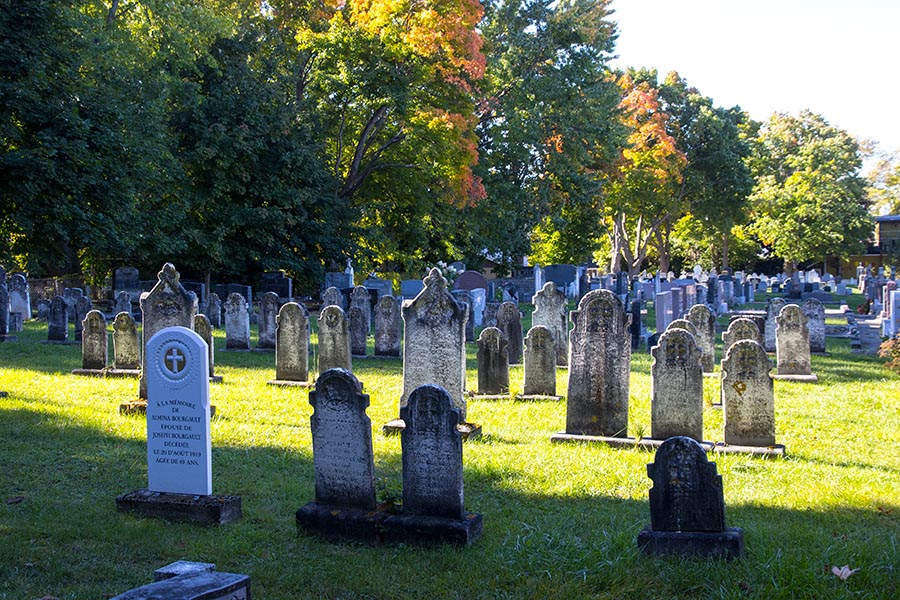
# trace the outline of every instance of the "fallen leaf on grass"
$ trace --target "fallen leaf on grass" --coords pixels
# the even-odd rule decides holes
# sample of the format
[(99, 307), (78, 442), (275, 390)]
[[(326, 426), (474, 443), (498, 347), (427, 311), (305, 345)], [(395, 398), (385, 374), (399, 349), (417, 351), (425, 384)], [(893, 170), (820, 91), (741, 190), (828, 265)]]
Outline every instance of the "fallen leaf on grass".
[(832, 566), (832, 573), (843, 581), (845, 581), (852, 575), (856, 573), (860, 570), (859, 568), (851, 570), (847, 564), (842, 567)]

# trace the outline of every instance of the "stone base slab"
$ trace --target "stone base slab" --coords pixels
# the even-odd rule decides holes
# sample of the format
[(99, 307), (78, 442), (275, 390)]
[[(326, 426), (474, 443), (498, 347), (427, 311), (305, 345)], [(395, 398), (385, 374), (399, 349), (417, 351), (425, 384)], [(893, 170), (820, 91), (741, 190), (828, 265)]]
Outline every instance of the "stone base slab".
[(546, 400), (559, 401), (563, 399), (563, 396), (555, 395), (531, 395), (519, 394), (514, 397), (515, 400), (520, 401), (541, 401)]
[(467, 513), (462, 520), (414, 515), (389, 515), (382, 524), (386, 544), (413, 544), (417, 545), (448, 544), (463, 546), (472, 544), (481, 536), (483, 529), (483, 519), (481, 514), (473, 513)]
[[(482, 425), (467, 422), (458, 424), (457, 428), (462, 436), (463, 441), (470, 439), (479, 439), (482, 435)], [(382, 429), (383, 435), (399, 435), (405, 428), (405, 422), (400, 419), (393, 419), (383, 425)]]
[(210, 384), (211, 383), (222, 383), (223, 381), (223, 377), (219, 375), (213, 375), (209, 377)]
[(778, 444), (774, 444), (770, 446), (757, 446), (735, 445), (720, 443), (716, 443), (711, 450), (715, 453), (722, 454), (729, 454), (734, 453), (743, 454), (747, 454), (755, 456), (776, 457), (781, 458), (786, 455), (786, 450), (784, 445)]
[(2, 334), (4, 335), (0, 335), (0, 343), (5, 342), (14, 342), (18, 341), (18, 336), (13, 334)]
[(475, 393), (468, 397), (481, 400), (506, 400), (510, 399), (510, 395), (507, 391), (507, 393), (495, 394), (485, 394)]
[(314, 386), (314, 382), (306, 381), (282, 380), (275, 379), (267, 382), (267, 385), (283, 387), (292, 387), (309, 388)]
[[(133, 400), (135, 401), (130, 401), (120, 404), (119, 409), (119, 413), (122, 415), (146, 415), (147, 401), (145, 400)], [(215, 416), (216, 412), (216, 409), (215, 405), (210, 405), (210, 417)]]
[(136, 513), (142, 516), (166, 519), (172, 521), (185, 521), (212, 524), (222, 524), (242, 519), (241, 496), (176, 494), (161, 492), (153, 492), (146, 489), (140, 489), (122, 495), (116, 498), (116, 506), (119, 511)]
[[(203, 568), (204, 563), (189, 563), (185, 560), (178, 563), (201, 565), (200, 568), (186, 569), (184, 573), (172, 574), (164, 573), (165, 567), (154, 572), (154, 583), (145, 585), (116, 596), (111, 600), (154, 600), (162, 598), (185, 600), (250, 600), (250, 577), (242, 574), (215, 572), (215, 565), (207, 565), (213, 568)], [(170, 567), (179, 564), (174, 562)]]
[(82, 368), (78, 369), (73, 369), (70, 374), (81, 376), (104, 377), (106, 373), (106, 369), (85, 369)]
[(722, 557), (730, 560), (741, 557), (744, 552), (744, 543), (743, 530), (739, 528), (727, 527), (723, 532), (686, 532), (654, 531), (648, 526), (637, 536), (637, 544), (640, 550), (646, 554), (663, 555), (673, 555), (703, 557)]
[[(649, 438), (611, 437), (570, 434), (563, 432), (559, 432), (551, 435), (551, 442), (558, 443), (601, 443), (617, 448), (635, 448), (654, 449), (659, 447), (666, 440), (660, 440)], [(785, 456), (785, 447), (778, 444), (766, 447), (731, 445), (706, 441), (698, 442), (705, 451), (723, 454), (737, 453), (755, 456), (780, 457)]]
[(328, 540), (351, 540), (371, 545), (382, 544), (408, 544), (423, 545), (447, 543), (457, 545), (469, 545), (481, 536), (484, 522), (480, 514), (468, 514), (461, 520), (415, 515), (390, 514), (388, 505), (381, 505), (375, 511), (329, 506), (311, 502), (296, 511), (298, 532), (305, 532)]
[(711, 372), (703, 372), (703, 376), (705, 377), (714, 378), (712, 377), (718, 378), (722, 375), (720, 374), (722, 373), (713, 371)]
[(106, 377), (131, 378), (139, 378), (141, 373), (140, 369), (119, 369), (111, 368), (106, 370)]
[(776, 380), (800, 382), (813, 383), (818, 383), (818, 376), (814, 374), (773, 374), (772, 378)]

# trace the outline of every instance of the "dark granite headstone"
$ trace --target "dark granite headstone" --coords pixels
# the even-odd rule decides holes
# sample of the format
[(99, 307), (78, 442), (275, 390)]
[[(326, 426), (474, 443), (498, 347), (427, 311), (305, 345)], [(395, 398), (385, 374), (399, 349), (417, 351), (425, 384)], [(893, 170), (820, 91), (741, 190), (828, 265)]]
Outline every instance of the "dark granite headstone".
[(509, 345), (509, 364), (521, 364), (523, 356), (523, 344), (522, 315), (516, 303), (512, 302), (504, 302), (499, 307), (496, 315), (497, 327)]
[(722, 478), (717, 473), (716, 464), (708, 462), (705, 451), (699, 443), (687, 437), (668, 438), (657, 450), (654, 462), (647, 466), (648, 475), (654, 482), (649, 493), (651, 524), (638, 535), (637, 545), (647, 554), (677, 554), (681, 555), (739, 557), (743, 552), (743, 533), (740, 528), (725, 528)]
[(62, 296), (56, 296), (51, 300), (48, 322), (48, 341), (55, 342), (68, 342), (68, 313), (66, 304)]
[(492, 327), (483, 329), (478, 340), (477, 362), (478, 382), (478, 396), (494, 396), (504, 394), (509, 391), (509, 374), (508, 343), (503, 337), (499, 329)]
[(641, 325), (642, 321), (641, 316), (642, 304), (640, 300), (631, 301), (631, 322), (630, 326), (631, 340), (631, 347), (633, 352), (638, 349), (640, 345), (641, 335)]
[(278, 297), (285, 299), (293, 298), (292, 279), (288, 278), (284, 272), (277, 271), (275, 272), (266, 272), (261, 275), (260, 279), (259, 292), (263, 294), (270, 292), (276, 293)]

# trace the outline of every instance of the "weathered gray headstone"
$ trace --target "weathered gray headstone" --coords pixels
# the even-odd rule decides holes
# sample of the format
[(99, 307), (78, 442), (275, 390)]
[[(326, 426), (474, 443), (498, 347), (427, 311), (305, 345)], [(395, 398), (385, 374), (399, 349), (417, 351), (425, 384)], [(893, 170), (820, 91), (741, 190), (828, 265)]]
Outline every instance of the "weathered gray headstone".
[(218, 294), (212, 291), (208, 296), (204, 314), (206, 315), (211, 327), (216, 328), (222, 327), (222, 303)]
[(318, 320), (318, 370), (320, 374), (331, 369), (344, 369), (352, 372), (352, 365), (349, 326), (343, 310), (339, 306), (330, 305), (321, 310)]
[(9, 294), (6, 270), (2, 267), (0, 267), (0, 336), (6, 336), (9, 332), (9, 317), (10, 313), (9, 308)]
[(813, 380), (809, 343), (809, 334), (806, 317), (803, 313), (801, 307), (795, 304), (787, 304), (782, 308), (781, 312), (777, 318), (776, 341), (777, 376), (787, 376), (798, 379)]
[(556, 396), (556, 366), (558, 362), (556, 358), (557, 346), (554, 334), (547, 328), (541, 325), (531, 327), (525, 339), (524, 358), (524, 375), (523, 396)]
[(402, 324), (399, 303), (394, 297), (386, 295), (380, 297), (375, 307), (374, 322), (375, 333), (374, 338), (374, 356), (400, 357)]
[(126, 292), (133, 298), (139, 298), (143, 290), (140, 280), (138, 268), (126, 266), (115, 269), (113, 277), (113, 289), (116, 296), (121, 292)]
[(275, 338), (276, 318), (279, 308), (279, 296), (274, 292), (266, 292), (262, 297), (259, 304), (258, 338), (257, 347), (260, 349), (270, 350), (275, 348)]
[(276, 382), (296, 382), (305, 385), (309, 379), (308, 360), (309, 344), (308, 328), (309, 318), (304, 307), (295, 302), (288, 302), (281, 307), (277, 316), (275, 357), (276, 369)]
[(217, 572), (214, 564), (185, 561), (178, 561), (158, 570), (154, 574), (154, 582), (128, 591), (112, 598), (111, 600), (153, 600), (168, 599), (189, 600), (250, 600), (250, 577), (242, 574)]
[(552, 334), (556, 347), (556, 356), (557, 364), (563, 366), (567, 364), (568, 352), (568, 326), (566, 310), (567, 306), (567, 297), (557, 289), (555, 282), (549, 281), (532, 298), (532, 302), (535, 308), (532, 314), (532, 327), (539, 326), (545, 327)]
[(323, 310), (326, 306), (338, 306), (343, 310), (345, 307), (343, 295), (339, 289), (335, 287), (328, 287), (322, 294), (322, 302), (321, 306)]
[(487, 301), (485, 305), (483, 312), (482, 326), (485, 327), (496, 326), (497, 322), (496, 317), (500, 304), (499, 302)]
[(15, 273), (10, 277), (8, 282), (9, 304), (10, 313), (17, 313), (21, 315), (21, 320), (23, 321), (32, 319), (32, 315), (29, 286), (26, 277), (20, 273)]
[(781, 310), (787, 303), (786, 299), (778, 297), (769, 299), (767, 305), (766, 317), (764, 335), (764, 348), (769, 352), (775, 352), (776, 348), (775, 343), (776, 318), (780, 314)]
[(409, 396), (407, 405), (401, 408), (401, 419), (407, 424), (401, 435), (403, 478), (403, 510), (405, 514), (460, 519), (465, 516), (463, 482), (462, 439), (457, 427), (461, 420), (459, 411), (446, 391), (437, 386), (427, 385), (416, 388)]
[(84, 290), (80, 288), (64, 288), (63, 295), (63, 299), (65, 300), (68, 313), (68, 317), (70, 321), (75, 321), (76, 317), (75, 312), (75, 304), (78, 298), (84, 297)]
[(341, 369), (333, 369), (324, 372), (318, 377), (314, 391), (310, 392), (309, 401), (315, 410), (310, 418), (311, 423), (316, 503), (320, 505), (360, 509), (370, 511), (375, 509), (375, 484), (373, 450), (370, 420), (366, 413), (370, 397), (363, 393), (359, 381), (348, 371)]
[(413, 300), (404, 302), (401, 310), (405, 328), (403, 371), (403, 389), (400, 404), (402, 410), (413, 390), (423, 385), (437, 385), (445, 389), (460, 412), (460, 417), (464, 422), (466, 413), (465, 386), (465, 325), (467, 317), (466, 308), (458, 304), (447, 289), (447, 282), (437, 268), (433, 268), (427, 277), (423, 280), (424, 288)]
[(82, 324), (83, 333), (82, 340), (82, 370), (102, 370), (106, 368), (108, 360), (108, 338), (105, 318), (99, 310), (90, 310), (86, 315)]
[(664, 291), (656, 294), (654, 298), (654, 303), (656, 327), (657, 333), (661, 333), (667, 328), (669, 323), (673, 320), (672, 313), (672, 300), (670, 291)]
[[(372, 297), (368, 289), (363, 286), (355, 286), (350, 295), (350, 309), (357, 307), (362, 311), (364, 319), (362, 322), (365, 324), (365, 334), (368, 335), (371, 325), (371, 316), (372, 308), (371, 299)], [(349, 309), (346, 314), (351, 315)]]
[[(62, 296), (55, 296), (52, 300), (50, 306), (50, 311), (48, 319), (48, 341), (65, 342), (68, 340), (68, 312), (66, 304)], [(2, 310), (0, 310), (0, 315), (2, 315)]]
[(504, 394), (509, 391), (509, 374), (508, 343), (503, 337), (499, 329), (492, 327), (483, 329), (478, 340), (477, 362), (478, 384), (478, 395), (494, 396)]
[(145, 351), (142, 357), (144, 361), (143, 370), (140, 381), (140, 398), (147, 399), (146, 376), (146, 362), (147, 358), (146, 345), (156, 332), (168, 327), (178, 326), (190, 329), (193, 325), (193, 319), (197, 311), (198, 304), (196, 295), (186, 291), (179, 281), (180, 277), (174, 266), (170, 263), (166, 263), (158, 274), (158, 280), (150, 292), (142, 294), (140, 300), (140, 305), (142, 313), (142, 343)]
[(352, 356), (359, 358), (365, 358), (367, 355), (367, 350), (368, 318), (364, 311), (357, 305), (352, 305), (347, 313), (351, 351)]
[(132, 308), (131, 297), (126, 291), (121, 291), (116, 295), (113, 313), (118, 314), (124, 311), (131, 315)]
[(569, 314), (575, 328), (570, 332), (566, 427), (567, 434), (613, 437), (625, 437), (627, 432), (631, 349), (628, 328), (630, 321), (619, 298), (610, 290), (593, 290), (582, 298), (576, 310)]
[(222, 382), (221, 376), (216, 376), (214, 370), (214, 342), (212, 332), (212, 328), (206, 316), (198, 313), (194, 316), (193, 329), (207, 345), (208, 351), (208, 355), (209, 377), (210, 381)]
[(825, 311), (824, 307), (820, 301), (814, 298), (810, 298), (802, 302), (801, 308), (807, 319), (807, 324), (809, 335), (810, 351), (816, 353), (826, 353), (825, 318)]
[(647, 554), (671, 554), (693, 556), (721, 556), (731, 559), (743, 555), (743, 531), (739, 528), (726, 528), (724, 516), (724, 496), (721, 476), (717, 474), (716, 464), (708, 462), (705, 451), (700, 444), (688, 437), (677, 436), (666, 440), (656, 452), (654, 463), (647, 465), (648, 474), (654, 483), (649, 493), (650, 502), (651, 524), (640, 533), (637, 542), (640, 549)]
[(715, 362), (715, 317), (707, 306), (703, 304), (697, 304), (688, 311), (687, 320), (693, 324), (697, 331), (697, 336), (695, 341), (702, 353), (701, 364), (703, 372), (710, 373), (714, 372)]
[(727, 353), (732, 344), (741, 340), (752, 340), (762, 344), (762, 336), (756, 323), (751, 319), (742, 317), (732, 320), (727, 329), (722, 335), (723, 343), (723, 356)]
[(499, 307), (496, 315), (497, 327), (508, 343), (509, 355), (509, 364), (521, 364), (523, 355), (523, 342), (522, 315), (516, 303), (512, 302), (503, 302)]
[(250, 350), (250, 324), (248, 306), (246, 300), (241, 294), (235, 293), (231, 293), (224, 304), (226, 341), (226, 349), (231, 350)]
[(84, 320), (87, 314), (93, 307), (90, 299), (83, 296), (75, 298), (75, 341), (82, 341)]
[(689, 332), (696, 339), (699, 334), (695, 326), (691, 322), (686, 319), (675, 319), (667, 326), (667, 330), (670, 329), (681, 329)]
[(722, 362), (722, 378), (721, 385), (725, 427), (724, 432), (724, 442), (729, 445), (766, 447), (775, 445), (774, 387), (770, 371), (772, 366), (765, 350), (755, 339), (740, 339), (731, 344)]
[(141, 369), (140, 344), (135, 321), (129, 313), (121, 312), (116, 315), (113, 324), (113, 339), (114, 369), (122, 371), (135, 371)]
[(703, 434), (703, 374), (700, 362), (702, 352), (697, 346), (694, 336), (684, 329), (669, 329), (658, 339), (658, 345), (651, 349), (653, 360), (651, 367), (651, 437), (656, 440), (662, 440), (674, 436), (687, 436), (700, 441)]
[(475, 340), (474, 336), (475, 326), (473, 315), (473, 301), (470, 292), (466, 290), (452, 290), (451, 293), (460, 305), (465, 305), (468, 316), (465, 327), (465, 342), (474, 342)]

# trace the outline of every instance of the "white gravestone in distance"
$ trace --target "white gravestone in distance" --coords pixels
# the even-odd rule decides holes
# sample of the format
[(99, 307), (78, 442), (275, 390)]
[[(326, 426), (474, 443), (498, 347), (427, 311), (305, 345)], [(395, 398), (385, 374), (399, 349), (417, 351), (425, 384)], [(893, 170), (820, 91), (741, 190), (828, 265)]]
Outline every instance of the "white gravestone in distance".
[(148, 342), (146, 355), (148, 404), (146, 409), (147, 427), (147, 444), (149, 491), (180, 494), (212, 495), (210, 421), (209, 370), (207, 345), (197, 333), (185, 327), (176, 326), (166, 328), (156, 333)]

